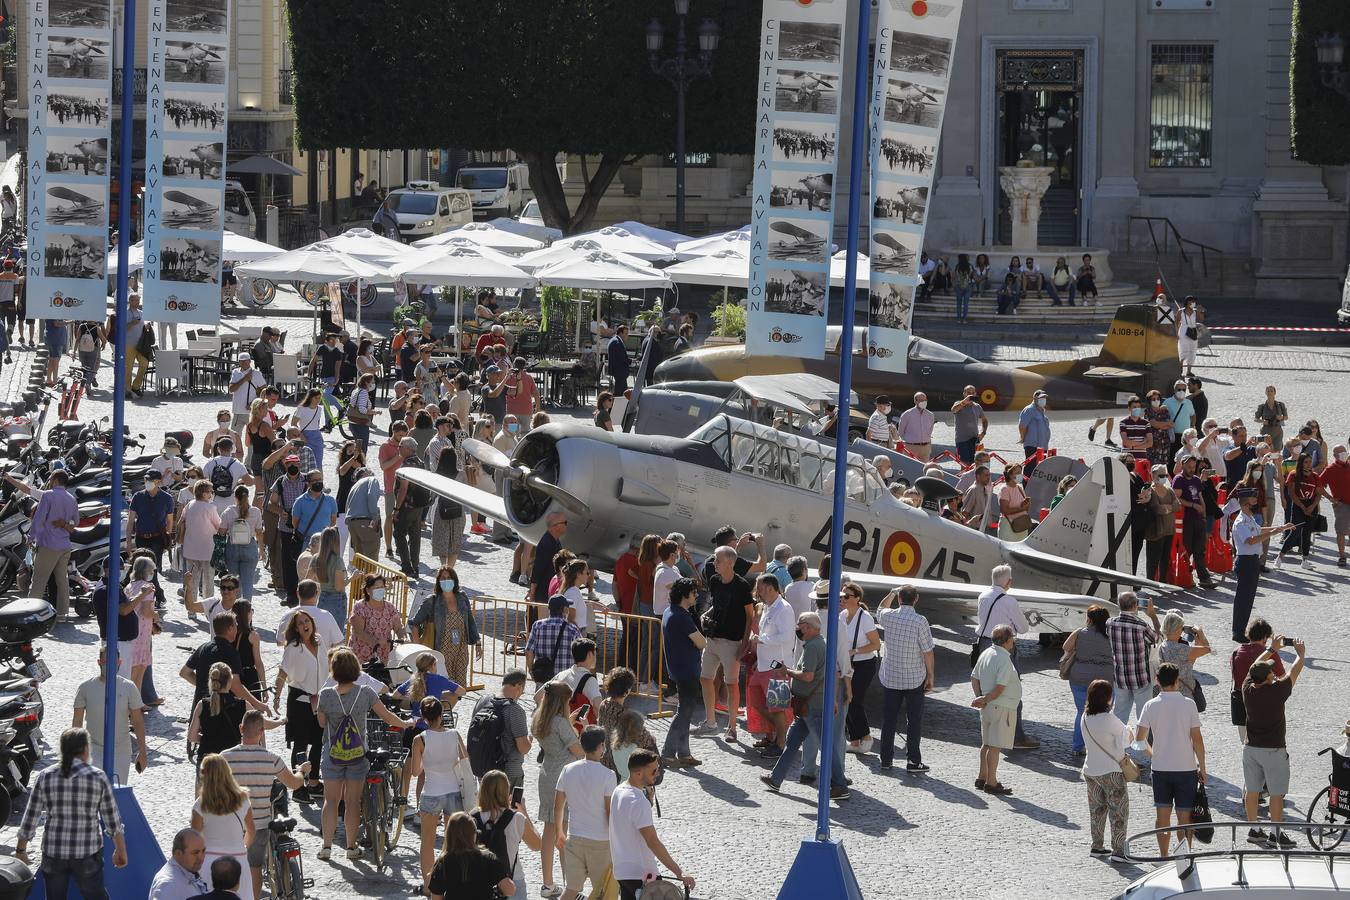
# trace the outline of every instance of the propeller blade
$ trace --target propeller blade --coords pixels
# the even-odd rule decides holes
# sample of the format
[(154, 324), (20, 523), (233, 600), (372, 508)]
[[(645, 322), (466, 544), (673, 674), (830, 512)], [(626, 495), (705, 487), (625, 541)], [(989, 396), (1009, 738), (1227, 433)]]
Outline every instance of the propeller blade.
[(547, 495), (556, 500), (570, 512), (587, 519), (591, 518), (591, 510), (588, 504), (569, 492), (535, 474), (526, 470), (524, 477), (524, 483), (531, 489)]
[(465, 439), (462, 444), (464, 450), (477, 460), (492, 467), (506, 470), (513, 468), (510, 459), (500, 450), (485, 442), (474, 439)]

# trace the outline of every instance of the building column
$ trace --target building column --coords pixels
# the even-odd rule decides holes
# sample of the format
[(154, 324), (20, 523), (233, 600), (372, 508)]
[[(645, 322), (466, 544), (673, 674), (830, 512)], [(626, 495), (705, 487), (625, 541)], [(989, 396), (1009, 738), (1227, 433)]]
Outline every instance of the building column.
[(1263, 177), (1254, 207), (1253, 249), (1258, 262), (1256, 280), (1258, 293), (1285, 298), (1338, 299), (1346, 270), (1347, 207), (1331, 199), (1323, 183), (1321, 168), (1292, 159), (1290, 147), (1289, 72), (1292, 0), (1276, 0), (1267, 6), (1267, 26), (1265, 138), (1266, 158)]
[[(1090, 241), (1092, 245), (1115, 249), (1124, 246), (1128, 215), (1137, 213), (1140, 195), (1135, 165), (1139, 126), (1148, 133), (1147, 111), (1141, 117), (1137, 94), (1139, 60), (1143, 58), (1137, 39), (1139, 4), (1109, 2), (1103, 4), (1102, 34), (1109, 37), (1100, 43), (1098, 88), (1102, 93), (1099, 108), (1111, 112), (1100, 116), (1100, 168), (1090, 211)], [(1092, 127), (1094, 123), (1088, 122), (1083, 127)]]
[(944, 118), (936, 165), (933, 199), (926, 240), (930, 254), (958, 247), (981, 246), (992, 241), (992, 236), (984, 234), (983, 196), (978, 175), (981, 118), (979, 114), (985, 103), (995, 102), (994, 98), (981, 96), (981, 51), (978, 2), (963, 3), (962, 18), (955, 45), (949, 84), (947, 114)]

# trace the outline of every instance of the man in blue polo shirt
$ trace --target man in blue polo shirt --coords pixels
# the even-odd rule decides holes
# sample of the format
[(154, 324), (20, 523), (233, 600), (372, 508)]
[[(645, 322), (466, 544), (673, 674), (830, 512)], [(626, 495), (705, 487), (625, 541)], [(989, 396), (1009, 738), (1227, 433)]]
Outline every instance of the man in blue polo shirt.
[(336, 525), (338, 511), (335, 499), (325, 494), (322, 474), (318, 469), (307, 472), (307, 491), (295, 500), (291, 510), (291, 524), (294, 529), (301, 547), (305, 547), (312, 535), (328, 527)]
[(689, 726), (696, 707), (701, 702), (701, 652), (706, 641), (693, 619), (692, 610), (697, 598), (697, 584), (692, 578), (681, 578), (674, 582), (670, 591), (670, 605), (662, 615), (662, 635), (667, 673), (676, 686), (678, 699), (677, 711), (671, 723), (662, 751), (667, 766), (696, 766), (700, 762), (690, 753)]
[(151, 468), (146, 475), (145, 488), (135, 493), (130, 500), (127, 525), (127, 543), (126, 554), (130, 554), (132, 546), (149, 549), (154, 553), (157, 571), (162, 565), (162, 556), (169, 545), (174, 526), (174, 500), (168, 493), (161, 490), (163, 473)]
[(1019, 416), (1019, 436), (1026, 458), (1024, 474), (1030, 477), (1036, 465), (1035, 455), (1037, 450), (1048, 451), (1051, 438), (1051, 427), (1045, 411), (1048, 401), (1048, 393), (1043, 390), (1036, 390), (1032, 403), (1023, 408)]

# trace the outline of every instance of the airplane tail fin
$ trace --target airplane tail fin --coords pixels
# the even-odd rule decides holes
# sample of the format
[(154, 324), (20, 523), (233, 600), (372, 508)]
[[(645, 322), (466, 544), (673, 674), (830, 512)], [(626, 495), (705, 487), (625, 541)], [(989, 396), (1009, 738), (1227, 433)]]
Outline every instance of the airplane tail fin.
[(1091, 562), (1090, 554), (1096, 522), (1105, 491), (1094, 466), (1090, 476), (1079, 480), (1075, 485), (1025, 540), (1025, 546), (1038, 551), (1078, 562)]
[(1099, 364), (1146, 372), (1156, 366), (1170, 362), (1179, 366), (1177, 351), (1176, 309), (1169, 303), (1162, 307), (1152, 303), (1125, 304), (1119, 307), (1104, 340), (1099, 358)]
[[(1130, 541), (1130, 484), (1128, 471), (1118, 459), (1107, 455), (1093, 463), (1088, 474), (1080, 480), (1024, 542), (1029, 549), (1080, 562), (1102, 569), (1133, 574)], [(1094, 575), (1086, 578), (1082, 590), (1084, 594), (1114, 598), (1118, 586)]]

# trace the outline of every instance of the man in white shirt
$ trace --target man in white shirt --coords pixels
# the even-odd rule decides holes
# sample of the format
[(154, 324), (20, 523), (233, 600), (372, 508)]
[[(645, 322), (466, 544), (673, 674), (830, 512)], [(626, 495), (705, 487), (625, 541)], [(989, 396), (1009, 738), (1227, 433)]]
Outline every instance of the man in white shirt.
[(276, 631), (278, 647), (284, 645), (287, 626), (298, 609), (303, 609), (314, 620), (316, 631), (316, 640), (319, 644), (320, 656), (326, 659), (327, 650), (345, 642), (345, 633), (331, 613), (318, 606), (319, 588), (318, 583), (309, 578), (298, 582), (297, 591), (299, 605), (286, 611), (281, 618)]
[(866, 432), (866, 437), (868, 441), (890, 448), (894, 446), (898, 433), (896, 428), (891, 422), (889, 418), (892, 408), (890, 398), (883, 395), (876, 398), (876, 404), (874, 412), (869, 416)]
[(675, 541), (667, 539), (659, 543), (657, 552), (659, 561), (654, 573), (652, 598), (654, 614), (659, 619), (670, 606), (670, 587), (682, 576), (677, 566), (679, 546)]
[[(599, 681), (596, 675), (596, 664), (597, 646), (594, 641), (588, 638), (578, 638), (572, 642), (571, 651), (574, 662), (572, 666), (556, 674), (550, 682), (566, 683), (574, 695), (579, 691), (587, 698), (591, 707), (584, 721), (595, 724), (602, 695)], [(540, 687), (535, 696), (536, 705), (541, 701), (546, 684)]]
[(794, 612), (794, 618), (802, 613), (815, 610), (814, 585), (808, 578), (809, 570), (807, 561), (804, 556), (794, 556), (788, 562), (788, 571), (791, 581), (784, 592), (784, 596)]
[[(138, 748), (136, 762), (139, 771), (143, 772), (147, 764), (147, 747), (145, 738), (144, 705), (140, 692), (130, 680), (118, 675), (117, 680), (114, 766), (120, 783), (127, 784), (132, 760), (131, 733), (135, 732)], [(98, 674), (82, 683), (76, 691), (72, 728), (86, 727), (90, 736), (91, 757), (97, 765), (102, 766), (104, 750), (106, 683), (105, 679), (106, 645), (100, 641), (98, 656)]]
[(210, 885), (201, 871), (205, 856), (205, 843), (201, 834), (192, 828), (184, 828), (177, 832), (173, 838), (171, 858), (165, 862), (151, 883), (148, 900), (186, 900), (210, 892)]
[[(1190, 824), (1198, 786), (1207, 780), (1205, 749), (1198, 710), (1194, 702), (1179, 691), (1179, 669), (1174, 663), (1162, 663), (1156, 674), (1161, 693), (1145, 704), (1140, 714), (1135, 740), (1146, 743), (1150, 731), (1154, 735), (1150, 751), (1152, 759), (1152, 791), (1156, 810), (1155, 829), (1169, 828), (1172, 809), (1175, 805), (1179, 825)], [(1168, 856), (1169, 833), (1159, 833), (1157, 838), (1161, 856)], [(1183, 839), (1189, 838), (1189, 831), (1183, 833)]]
[(561, 900), (577, 900), (588, 878), (594, 890), (601, 887), (611, 866), (609, 843), (609, 815), (611, 796), (616, 786), (616, 773), (601, 762), (605, 754), (606, 734), (603, 727), (592, 725), (583, 729), (579, 739), (585, 758), (568, 764), (562, 771), (557, 783), (552, 814), (557, 832), (566, 841), (562, 863), (565, 885)]
[[(751, 635), (756, 651), (756, 669), (750, 676), (752, 682), (765, 688), (773, 678), (786, 679), (777, 667), (790, 665), (796, 657), (795, 626), (797, 615), (780, 590), (776, 577), (766, 572), (758, 577), (755, 584), (755, 598), (765, 606), (760, 618), (758, 635)], [(764, 705), (758, 710), (774, 727), (773, 739), (760, 750), (760, 758), (775, 759), (782, 755), (785, 744), (788, 723), (785, 710), (773, 710)], [(747, 698), (761, 696), (747, 692)]]
[(212, 484), (213, 498), (218, 513), (222, 513), (236, 503), (233, 495), (235, 488), (240, 484), (252, 484), (254, 480), (242, 462), (234, 456), (234, 439), (227, 437), (222, 437), (216, 441), (215, 448), (216, 455), (206, 462), (202, 469), (202, 477)]
[(237, 433), (242, 433), (249, 420), (250, 406), (266, 385), (266, 380), (262, 373), (253, 367), (252, 357), (247, 351), (241, 351), (236, 355), (237, 366), (230, 372), (229, 391), (231, 395), (231, 410), (232, 414), (231, 429)]
[[(980, 596), (978, 610), (979, 630), (977, 634), (980, 652), (992, 645), (992, 634), (999, 625), (1007, 625), (1015, 635), (1027, 634), (1030, 626), (1016, 599), (1011, 593), (1013, 578), (1012, 568), (1007, 565), (998, 565), (991, 571), (992, 586)], [(1024, 729), (1022, 703), (1018, 702), (1014, 743), (1014, 749), (1034, 749), (1040, 746), (1040, 741), (1027, 735)], [(1015, 665), (1018, 658), (1015, 641), (1011, 653)]]
[(897, 427), (899, 441), (904, 445), (907, 453), (917, 459), (926, 462), (930, 459), (932, 446), (932, 433), (935, 422), (935, 416), (927, 410), (927, 397), (922, 391), (914, 394), (914, 406), (902, 413), (898, 420)]
[(639, 748), (630, 755), (628, 780), (615, 788), (610, 800), (609, 840), (613, 876), (619, 884), (620, 900), (636, 900), (643, 885), (657, 875), (658, 862), (663, 865), (691, 891), (695, 886), (695, 878), (684, 873), (657, 836), (648, 791), (655, 787), (659, 761), (657, 753)]

